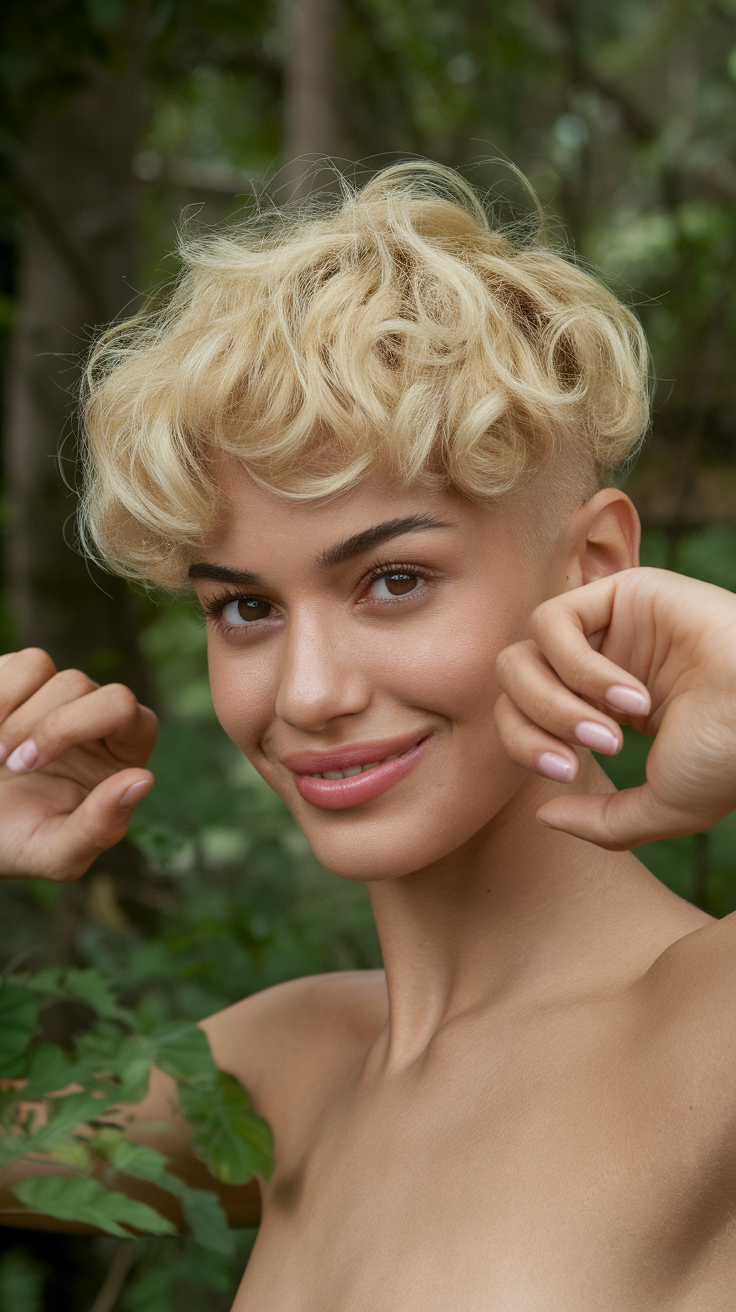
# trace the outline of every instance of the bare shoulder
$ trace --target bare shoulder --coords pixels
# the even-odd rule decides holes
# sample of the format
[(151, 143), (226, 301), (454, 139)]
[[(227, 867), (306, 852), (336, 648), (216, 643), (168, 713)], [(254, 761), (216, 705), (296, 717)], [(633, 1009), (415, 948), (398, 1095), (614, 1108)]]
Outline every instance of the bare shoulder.
[(727, 1002), (734, 1002), (732, 995), (736, 987), (736, 912), (717, 920), (697, 912), (698, 919), (693, 919), (692, 928), (688, 927), (665, 949), (653, 964), (648, 973), (651, 985), (667, 993), (671, 989), (677, 996), (685, 986), (698, 1005), (711, 995), (714, 1004), (720, 996)]
[(362, 1057), (387, 1020), (388, 1002), (384, 971), (378, 970), (327, 973), (282, 983), (251, 996), (208, 1018), (203, 1024), (217, 1065), (235, 1075), (251, 1094), (258, 1109), (269, 1118), (278, 1117), (283, 1091), (297, 1083), (304, 1097), (315, 1082), (323, 1086), (334, 1078), (344, 1066)]
[(711, 1071), (710, 1091), (717, 1096), (719, 1071), (725, 1081), (723, 1088), (736, 1116), (736, 940), (736, 912), (719, 920), (706, 918), (672, 942), (655, 961), (641, 981), (641, 995), (649, 1027), (672, 1040), (672, 1061), (697, 1064), (701, 1072)]

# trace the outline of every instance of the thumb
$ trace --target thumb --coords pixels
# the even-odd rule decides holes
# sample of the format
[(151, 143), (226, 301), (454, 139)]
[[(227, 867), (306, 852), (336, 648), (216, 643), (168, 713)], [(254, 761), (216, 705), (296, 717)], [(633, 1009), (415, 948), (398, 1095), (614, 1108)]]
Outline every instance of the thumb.
[(641, 786), (611, 793), (561, 796), (546, 802), (537, 813), (537, 820), (545, 826), (564, 831), (606, 849), (619, 851), (662, 838), (691, 834), (702, 828), (702, 823), (679, 807), (670, 806), (657, 797), (648, 782)]
[(64, 818), (55, 836), (54, 873), (51, 877), (60, 881), (74, 880), (84, 873), (95, 858), (124, 837), (135, 805), (149, 792), (154, 782), (154, 776), (149, 770), (130, 768), (116, 773), (97, 785), (77, 808)]

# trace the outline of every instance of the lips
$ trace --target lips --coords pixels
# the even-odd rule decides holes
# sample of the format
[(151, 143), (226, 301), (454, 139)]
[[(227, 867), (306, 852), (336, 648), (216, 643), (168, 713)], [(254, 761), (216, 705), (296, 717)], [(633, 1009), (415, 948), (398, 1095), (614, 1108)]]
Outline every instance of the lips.
[(389, 789), (409, 772), (423, 755), (432, 735), (425, 732), (393, 739), (354, 745), (330, 752), (308, 752), (291, 754), (283, 759), (283, 764), (292, 771), (297, 789), (302, 797), (313, 804), (328, 809), (341, 809), (362, 804), (374, 799)]

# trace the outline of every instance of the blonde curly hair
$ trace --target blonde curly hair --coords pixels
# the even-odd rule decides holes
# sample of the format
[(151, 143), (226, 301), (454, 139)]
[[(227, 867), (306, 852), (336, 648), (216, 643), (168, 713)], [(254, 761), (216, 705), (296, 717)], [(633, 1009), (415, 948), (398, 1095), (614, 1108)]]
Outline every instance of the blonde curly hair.
[(181, 242), (182, 271), (163, 307), (152, 308), (106, 332), (90, 354), (85, 387), (86, 480), (81, 518), (84, 543), (115, 571), (170, 587), (182, 586), (193, 550), (214, 522), (221, 500), (216, 471), (223, 457), (235, 458), (262, 485), (282, 497), (306, 500), (335, 495), (380, 469), (399, 484), (425, 483), (483, 499), (500, 497), (552, 457), (600, 483), (632, 453), (648, 421), (647, 348), (638, 320), (600, 283), (544, 244), (515, 243), (493, 227), (472, 188), (455, 172), (432, 163), (392, 165), (357, 192), (344, 186), (341, 199), (295, 215), (274, 210), (236, 226)]

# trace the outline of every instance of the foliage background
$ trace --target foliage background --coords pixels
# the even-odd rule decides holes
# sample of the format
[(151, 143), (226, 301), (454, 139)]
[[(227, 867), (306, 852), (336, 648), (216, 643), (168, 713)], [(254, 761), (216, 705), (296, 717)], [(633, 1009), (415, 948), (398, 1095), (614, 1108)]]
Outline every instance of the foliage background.
[[(736, 378), (731, 364), (736, 332), (736, 0), (427, 0), (6, 0), (0, 19), (0, 319), (5, 419), (3, 458), (3, 649), (41, 642), (60, 664), (77, 663), (99, 680), (124, 678), (161, 713), (162, 733), (153, 762), (158, 786), (137, 810), (129, 840), (102, 858), (79, 884), (60, 887), (36, 881), (0, 885), (1, 963), (35, 970), (58, 964), (101, 970), (124, 1002), (155, 1023), (204, 1015), (272, 982), (314, 971), (374, 965), (380, 958), (364, 892), (321, 871), (285, 811), (224, 737), (215, 722), (207, 688), (203, 623), (188, 601), (154, 599), (89, 570), (73, 550), (73, 497), (57, 473), (54, 453), (63, 438), (68, 476), (74, 463), (73, 393), (80, 361), (94, 328), (127, 310), (174, 272), (175, 229), (182, 219), (204, 226), (248, 211), (266, 188), (282, 202), (335, 183), (328, 169), (306, 165), (327, 153), (358, 176), (409, 152), (460, 165), (487, 196), (499, 220), (529, 231), (529, 198), (500, 159), (511, 158), (530, 178), (545, 208), (551, 237), (638, 308), (652, 343), (657, 391), (652, 437), (627, 483), (645, 526), (643, 558), (736, 590)], [(242, 1232), (234, 1259), (208, 1253), (189, 1238), (126, 1241), (0, 1230), (0, 1312), (168, 1312), (183, 1301), (191, 1311), (228, 1308), (253, 1236)], [(732, 816), (704, 835), (650, 845), (639, 853), (660, 878), (717, 916), (736, 909), (736, 821)], [(84, 1008), (63, 1000), (44, 1012), (45, 1034), (65, 1045), (90, 1022)], [(611, 771), (618, 784), (640, 779), (647, 744), (633, 734)]]

